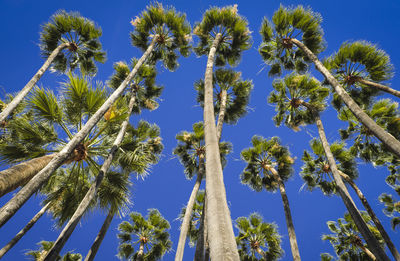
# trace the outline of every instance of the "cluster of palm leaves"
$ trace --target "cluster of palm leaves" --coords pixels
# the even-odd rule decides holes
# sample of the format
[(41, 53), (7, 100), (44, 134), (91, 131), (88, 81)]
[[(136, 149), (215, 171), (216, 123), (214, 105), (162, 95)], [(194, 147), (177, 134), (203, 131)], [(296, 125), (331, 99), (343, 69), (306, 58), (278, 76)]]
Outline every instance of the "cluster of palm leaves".
[[(47, 60), (19, 94), (1, 105), (0, 162), (11, 166), (0, 172), (0, 197), (22, 187), (0, 210), (0, 226), (4, 225), (33, 194), (42, 194), (44, 206), (15, 237), (0, 250), (0, 259), (16, 244), (45, 212), (51, 214), (60, 233), (55, 242), (41, 241), (39, 250), (26, 253), (36, 260), (82, 260), (82, 255), (69, 252), (61, 258), (61, 251), (83, 216), (98, 208), (106, 211), (107, 216), (84, 260), (93, 260), (115, 215), (124, 216), (131, 208), (131, 176), (144, 177), (148, 175), (150, 166), (157, 163), (163, 149), (159, 127), (139, 119), (132, 125), (130, 118), (146, 109), (153, 110), (159, 107), (157, 100), (164, 88), (155, 83), (157, 62), (173, 72), (178, 66), (178, 57), (190, 55), (192, 34), (199, 38), (194, 53), (207, 56), (205, 78), (196, 81), (197, 101), (204, 110), (204, 121), (193, 124), (193, 132), (184, 131), (176, 135), (178, 143), (173, 152), (183, 165), (186, 178), (196, 180), (186, 207), (181, 211), (182, 226), (174, 260), (182, 261), (187, 236), (191, 245), (196, 247), (195, 260), (277, 260), (282, 257), (281, 238), (274, 223), (265, 222), (258, 212), (236, 219), (237, 233), (235, 237), (222, 174), (233, 144), (221, 141), (223, 124), (236, 124), (246, 113), (253, 84), (251, 80), (243, 80), (240, 73), (232, 68), (240, 63), (241, 53), (251, 47), (251, 36), (246, 19), (238, 14), (237, 5), (209, 8), (192, 30), (184, 14), (155, 2), (132, 21), (131, 43), (143, 51), (141, 58), (132, 58), (130, 63), (121, 61), (114, 64), (114, 72), (106, 83), (95, 80), (96, 62), (105, 62), (105, 55), (100, 42), (101, 30), (95, 23), (75, 12), (58, 11), (42, 28), (40, 49)], [(270, 19), (264, 18), (260, 31), (262, 38), (259, 52), (269, 69), (268, 76), (283, 77), (274, 80), (268, 102), (275, 106), (276, 114), (272, 121), (278, 126), (283, 124), (296, 131), (307, 125), (316, 124), (319, 137), (310, 141), (311, 151), (304, 150), (301, 176), (307, 189), (320, 188), (325, 195), (339, 195), (348, 211), (338, 222), (328, 221), (328, 227), (333, 234), (322, 236), (330, 242), (340, 260), (389, 260), (385, 245), (396, 260), (400, 260), (400, 255), (375, 213), (355, 181), (358, 176), (357, 162), (363, 161), (387, 168), (390, 174), (385, 180), (400, 195), (399, 157), (400, 153), (400, 124), (397, 104), (389, 99), (376, 99), (383, 92), (400, 97), (400, 93), (385, 84), (393, 75), (393, 68), (387, 53), (367, 41), (345, 42), (336, 53), (321, 62), (317, 57), (325, 48), (320, 14), (302, 6), (287, 8), (281, 6)], [(294, 174), (294, 157), (278, 137), (266, 138), (254, 135), (250, 147), (240, 153), (246, 166), (240, 175), (241, 182), (256, 191), (279, 191), (281, 195), (293, 261), (301, 259), (285, 184)], [(157, 209), (149, 209), (147, 217), (137, 212), (129, 213), (130, 220), (119, 224), (118, 258), (130, 260), (158, 260), (173, 247), (168, 232), (170, 226)], [(322, 113), (328, 106), (327, 99), (332, 92), (332, 106), (337, 110), (339, 119), (348, 123), (348, 128), (339, 130), (342, 141), (329, 143), (323, 127)], [(48, 68), (63, 73), (65, 78), (56, 91), (42, 87), (34, 87)], [(400, 222), (400, 206), (392, 194), (382, 194), (379, 200), (385, 204), (385, 213), (392, 218), (393, 230)], [(348, 191), (346, 184), (353, 189), (366, 211), (360, 211)], [(325, 80), (320, 82), (310, 69), (313, 63)], [(321, 254), (322, 260), (333, 260), (329, 254)], [(205, 179), (205, 191), (199, 189)]]

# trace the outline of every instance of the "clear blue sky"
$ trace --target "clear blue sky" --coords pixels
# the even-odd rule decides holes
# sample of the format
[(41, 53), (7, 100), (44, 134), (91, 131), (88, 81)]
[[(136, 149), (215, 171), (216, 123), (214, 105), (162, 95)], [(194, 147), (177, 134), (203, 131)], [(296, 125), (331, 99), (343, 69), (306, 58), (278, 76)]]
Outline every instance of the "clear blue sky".
[[(239, 175), (245, 165), (240, 159), (240, 151), (249, 146), (251, 137), (256, 134), (268, 137), (279, 135), (283, 143), (289, 146), (292, 155), (296, 156), (295, 174), (286, 184), (302, 260), (318, 260), (321, 252), (333, 253), (330, 243), (321, 241), (321, 235), (328, 232), (326, 221), (335, 220), (343, 215), (345, 209), (339, 197), (325, 197), (317, 190), (311, 193), (300, 189), (303, 183), (298, 174), (302, 165), (301, 156), (304, 149), (308, 149), (308, 141), (317, 135), (315, 127), (310, 126), (297, 133), (284, 127), (275, 128), (271, 119), (274, 114), (274, 108), (266, 103), (266, 99), (271, 89), (271, 79), (267, 77), (266, 70), (261, 71), (264, 65), (257, 51), (261, 41), (258, 32), (263, 16), (271, 17), (281, 2), (284, 6), (301, 4), (310, 6), (322, 15), (327, 49), (320, 57), (326, 56), (337, 50), (342, 42), (363, 39), (376, 43), (390, 55), (395, 68), (400, 68), (399, 34), (400, 22), (397, 16), (400, 12), (400, 2), (395, 0), (373, 1), (369, 0), (304, 1), (160, 1), (164, 4), (175, 6), (177, 10), (185, 12), (192, 25), (201, 19), (203, 12), (212, 5), (220, 6), (238, 4), (239, 13), (248, 19), (253, 38), (253, 47), (244, 53), (241, 64), (237, 68), (245, 79), (252, 79), (254, 84), (249, 107), (249, 113), (234, 126), (224, 126), (222, 139), (233, 142), (234, 151), (228, 158), (228, 164), (224, 171), (224, 179), (233, 220), (256, 211), (263, 215), (265, 221), (277, 223), (282, 238), (285, 255), (282, 260), (292, 260), (281, 199), (279, 193), (254, 192), (240, 183)], [(141, 12), (149, 2), (140, 0), (134, 1), (54, 1), (0, 0), (0, 33), (1, 37), (0, 82), (1, 98), (5, 93), (20, 90), (43, 63), (38, 47), (40, 26), (57, 10), (78, 11), (84, 16), (94, 20), (103, 30), (101, 41), (108, 56), (107, 62), (100, 66), (95, 80), (106, 81), (112, 72), (112, 63), (122, 60), (128, 61), (142, 52), (130, 45), (129, 31), (133, 29), (129, 21)], [(159, 109), (150, 113), (144, 113), (140, 118), (159, 125), (165, 147), (160, 163), (152, 168), (151, 175), (143, 181), (134, 181), (132, 210), (145, 214), (148, 208), (158, 208), (171, 224), (171, 239), (176, 250), (179, 233), (180, 222), (176, 220), (182, 206), (186, 204), (194, 182), (185, 180), (182, 167), (171, 151), (176, 146), (175, 135), (182, 130), (190, 130), (193, 123), (202, 120), (202, 110), (196, 103), (193, 82), (204, 76), (206, 57), (197, 58), (193, 53), (189, 58), (180, 59), (181, 66), (174, 72), (169, 72), (161, 67), (157, 82), (165, 87)], [(399, 234), (391, 230), (389, 220), (382, 212), (383, 207), (377, 199), (382, 192), (394, 192), (385, 184), (386, 170), (359, 163), (360, 176), (358, 183), (395, 243), (400, 248)], [(105, 217), (104, 213), (96, 211), (86, 217), (76, 229), (63, 251), (75, 250), (85, 256), (93, 241)], [(36, 243), (42, 240), (54, 241), (59, 233), (47, 215), (5, 256), (3, 260), (22, 260), (24, 251), (36, 248)], [(7, 243), (40, 208), (38, 197), (29, 200), (16, 216), (1, 229), (0, 247)], [(116, 237), (117, 227), (123, 219), (115, 218), (97, 255), (97, 260), (116, 260), (118, 242)], [(322, 117), (326, 126), (328, 139), (332, 142), (339, 139), (337, 129), (346, 125), (336, 120), (336, 113), (330, 108)], [(39, 84), (56, 90), (65, 77), (46, 72)], [(186, 248), (184, 260), (192, 260), (194, 250)], [(391, 84), (396, 89), (400, 84), (400, 78), (396, 75)], [(175, 253), (173, 249), (163, 260), (173, 260)], [(4, 204), (12, 195), (7, 195), (0, 199), (0, 205)], [(322, 79), (321, 75), (315, 74), (317, 78)], [(360, 204), (352, 192), (358, 206)]]

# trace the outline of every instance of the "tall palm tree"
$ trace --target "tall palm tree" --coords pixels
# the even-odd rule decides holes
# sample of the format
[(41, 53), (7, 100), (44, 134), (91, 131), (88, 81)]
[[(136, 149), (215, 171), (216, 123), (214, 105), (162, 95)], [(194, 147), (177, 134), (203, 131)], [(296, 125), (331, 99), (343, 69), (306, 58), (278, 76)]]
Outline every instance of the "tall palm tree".
[[(248, 217), (239, 217), (236, 221), (236, 227), (240, 230), (236, 239), (238, 246), (241, 260), (246, 261), (269, 260), (273, 261), (278, 259), (283, 256), (283, 251), (281, 247), (281, 238), (277, 230), (277, 226), (272, 223), (263, 222), (262, 216), (257, 213), (253, 213)], [(265, 250), (261, 249), (263, 248), (268, 248)]]
[(294, 162), (294, 159), (290, 157), (289, 149), (280, 144), (279, 138), (274, 137), (269, 140), (259, 136), (254, 136), (252, 139), (252, 147), (246, 149), (241, 152), (241, 158), (248, 164), (241, 174), (241, 179), (242, 183), (257, 191), (260, 191), (264, 188), (270, 191), (275, 191), (279, 188), (282, 199), (291, 247), (293, 259), (297, 261), (301, 260), (296, 237), (288, 199), (284, 183), (291, 175), (294, 172), (292, 166)]
[[(37, 244), (41, 246), (40, 247), (39, 250), (33, 251), (35, 250), (32, 250), (26, 253), (27, 256), (31, 256), (35, 261), (41, 261), (44, 255), (46, 254), (53, 244), (53, 242), (47, 241), (42, 241)], [(60, 261), (80, 261), (83, 259), (82, 258), (81, 254), (77, 253), (72, 253), (74, 252), (70, 251), (63, 256), (58, 256), (53, 260)]]
[[(333, 234), (324, 234), (322, 237), (323, 240), (329, 240), (333, 247), (340, 260), (378, 260), (372, 252), (368, 248), (364, 243), (354, 222), (349, 214), (345, 212), (344, 218), (339, 218), (337, 222), (335, 221), (328, 221), (327, 225), (329, 229)], [(379, 233), (373, 225), (369, 216), (366, 212), (362, 212), (362, 216), (365, 221), (368, 225), (370, 230), (374, 232), (374, 234), (383, 246), (383, 241)]]
[(0, 210), (0, 226), (6, 222), (22, 205), (51, 175), (65, 160), (78, 144), (82, 142), (92, 129), (115, 102), (124, 91), (146, 59), (155, 51), (159, 56), (153, 55), (151, 61), (155, 62), (158, 59), (162, 59), (169, 68), (177, 65), (177, 49), (184, 56), (189, 55), (188, 36), (190, 32), (190, 27), (186, 21), (185, 15), (178, 13), (172, 8), (168, 9), (164, 9), (161, 4), (149, 6), (147, 10), (142, 12), (141, 16), (134, 20), (135, 31), (131, 34), (132, 38), (133, 44), (143, 48), (147, 48), (141, 58), (139, 59), (134, 68), (116, 90), (109, 97), (97, 111), (90, 117), (86, 123), (51, 161), (23, 188), (4, 206)]
[(48, 59), (27, 84), (0, 114), (0, 122), (4, 122), (16, 107), (32, 89), (50, 65), (56, 70), (60, 72), (64, 72), (68, 69), (73, 70), (78, 66), (84, 74), (94, 74), (97, 70), (94, 61), (104, 63), (106, 58), (105, 52), (101, 50), (101, 44), (98, 38), (102, 36), (101, 28), (97, 27), (93, 21), (83, 17), (77, 12), (67, 12), (61, 9), (53, 15), (48, 23), (42, 25), (42, 31), (40, 35), (40, 47), (43, 57)]
[(118, 238), (121, 240), (118, 249), (118, 256), (122, 259), (143, 260), (141, 261), (154, 260), (160, 260), (164, 254), (171, 249), (172, 242), (170, 240), (168, 231), (170, 228), (168, 221), (164, 219), (158, 210), (149, 208), (146, 220), (139, 212), (134, 212), (130, 213), (130, 221), (125, 221), (119, 224), (118, 230), (119, 230)]
[[(314, 13), (311, 9), (306, 9), (301, 6), (294, 8), (286, 8), (282, 6), (274, 13), (271, 23), (267, 18), (263, 21), (260, 32), (263, 42), (260, 48), (260, 52), (267, 64), (273, 61), (277, 68), (282, 62), (284, 66), (289, 62), (280, 57), (288, 57), (297, 60), (297, 57), (304, 61), (313, 63), (318, 71), (321, 72), (325, 79), (333, 88), (336, 93), (360, 122), (366, 126), (377, 138), (400, 158), (400, 142), (378, 125), (360, 108), (343, 88), (342, 86), (322, 63), (318, 60), (317, 56), (324, 48), (323, 33), (320, 24), (322, 19), (318, 13)], [(296, 39), (301, 37), (301, 40)]]
[(227, 203), (225, 188), (223, 182), (223, 174), (219, 152), (214, 110), (213, 97), (213, 71), (214, 61), (217, 66), (223, 65), (227, 62), (232, 65), (236, 64), (240, 60), (241, 52), (250, 47), (250, 32), (247, 26), (247, 21), (237, 14), (237, 5), (220, 8), (211, 8), (204, 13), (202, 21), (195, 26), (194, 33), (201, 39), (195, 50), (198, 55), (208, 55), (207, 66), (204, 81), (204, 118), (206, 153), (206, 172), (207, 210), (208, 230), (213, 232), (213, 236), (209, 237), (210, 241), (211, 259), (216, 260), (222, 260), (226, 259), (239, 260), (238, 254), (233, 231), (231, 219)]
[[(173, 153), (178, 156), (180, 161), (185, 169), (184, 171), (186, 175), (187, 179), (191, 179), (196, 175), (197, 177), (188, 202), (186, 206), (186, 210), (182, 222), (179, 240), (175, 258), (175, 260), (182, 260), (183, 256), (186, 238), (188, 231), (190, 231), (190, 222), (192, 215), (195, 202), (201, 183), (204, 177), (205, 171), (204, 161), (205, 155), (204, 126), (202, 122), (193, 124), (193, 132), (189, 132), (185, 131), (178, 134), (176, 137), (178, 144)], [(220, 142), (219, 145), (220, 157), (222, 161), (222, 166), (225, 166), (226, 162), (225, 156), (231, 152), (232, 148), (230, 143), (226, 142)]]
[[(375, 225), (392, 254), (396, 259), (400, 259), (400, 255), (392, 241), (364, 195), (358, 186), (354, 182), (358, 175), (354, 156), (349, 151), (344, 148), (346, 144), (342, 143), (331, 143), (330, 148), (335, 159), (338, 163), (337, 166), (343, 180), (345, 182), (351, 186), (361, 201)], [(302, 177), (306, 182), (308, 189), (312, 190), (316, 186), (320, 187), (325, 194), (330, 194), (335, 192), (336, 185), (331, 175), (329, 164), (327, 160), (321, 143), (315, 139), (310, 143), (313, 153), (314, 154), (304, 151), (303, 159), (304, 165), (302, 171)]]
[(277, 115), (273, 117), (277, 126), (281, 125), (283, 121), (287, 126), (297, 129), (300, 125), (314, 123), (317, 125), (318, 133), (334, 179), (336, 184), (336, 190), (342, 199), (346, 207), (358, 228), (374, 255), (383, 260), (389, 260), (382, 248), (380, 246), (362, 218), (343, 181), (337, 168), (336, 163), (328, 142), (326, 136), (322, 122), (320, 118), (320, 113), (326, 105), (325, 98), (329, 93), (328, 89), (321, 86), (319, 81), (306, 75), (291, 74), (287, 76), (282, 80), (278, 80), (273, 83), (274, 90), (269, 96), (268, 101), (276, 106)]

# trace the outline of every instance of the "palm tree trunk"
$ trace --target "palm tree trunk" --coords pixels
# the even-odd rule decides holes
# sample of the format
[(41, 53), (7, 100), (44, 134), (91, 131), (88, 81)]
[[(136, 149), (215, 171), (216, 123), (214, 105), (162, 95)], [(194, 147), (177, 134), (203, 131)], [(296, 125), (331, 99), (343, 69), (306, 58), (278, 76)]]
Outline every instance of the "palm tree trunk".
[(354, 190), (360, 199), (366, 210), (376, 226), (378, 230), (382, 236), (389, 249), (396, 261), (400, 261), (400, 255), (390, 238), (380, 221), (377, 217), (367, 200), (360, 189), (358, 187), (348, 175), (344, 173), (339, 170), (339, 172), (342, 177)]
[[(197, 194), (199, 190), (202, 180), (203, 176), (203, 172), (199, 171), (199, 173), (197, 174), (197, 178), (189, 199), (184, 216), (181, 227), (178, 245), (175, 257), (175, 261), (182, 261), (185, 245), (187, 235), (189, 228), (189, 227), (193, 212), (193, 208)], [(199, 170), (203, 169), (204, 168), (200, 166), (204, 164), (204, 156), (200, 155), (199, 158), (199, 166)]]
[(132, 88), (131, 95), (128, 107), (128, 115), (122, 124), (119, 132), (111, 148), (107, 158), (104, 162), (98, 174), (94, 183), (93, 183), (71, 218), (67, 224), (64, 228), (48, 253), (44, 260), (53, 260), (53, 258), (57, 257), (79, 222), (81, 218), (88, 208), (90, 204), (95, 197), (103, 179), (110, 167), (116, 153), (122, 141), (129, 123), (129, 119), (136, 101), (136, 91)]
[(96, 238), (89, 251), (84, 260), (87, 261), (93, 261), (102, 242), (107, 232), (112, 220), (114, 216), (114, 212), (110, 209), (106, 218)]
[(368, 86), (371, 87), (375, 88), (393, 95), (400, 98), (400, 91), (393, 89), (385, 85), (384, 85), (370, 81), (360, 78), (356, 80), (358, 81), (358, 82)]
[(4, 206), (0, 210), (0, 227), (5, 224), (8, 220), (29, 198), (36, 190), (46, 182), (51, 175), (62, 163), (79, 143), (87, 136), (90, 131), (100, 120), (109, 108), (118, 98), (126, 88), (128, 84), (135, 75), (140, 67), (144, 62), (154, 48), (158, 36), (156, 35), (146, 51), (138, 61), (135, 67), (121, 84), (114, 92), (92, 116), (82, 128), (55, 157), (51, 160), (47, 166), (43, 169), (26, 185)]
[(367, 248), (363, 245), (362, 244), (357, 246), (372, 260), (375, 261), (376, 259), (375, 255)]
[(266, 261), (265, 253), (259, 246), (258, 248), (257, 246), (256, 251), (260, 256), (261, 254), (262, 259), (265, 259)]
[(35, 224), (40, 218), (46, 212), (50, 205), (50, 203), (48, 203), (32, 218), (22, 230), (18, 232), (14, 238), (5, 246), (0, 250), (0, 259), (25, 235)]
[(35, 85), (45, 72), (51, 64), (57, 55), (64, 49), (69, 46), (69, 43), (62, 43), (55, 49), (53, 51), (42, 66), (37, 72), (25, 86), (14, 98), (0, 114), (0, 122), (3, 122), (21, 102), (24, 98), (30, 91)]
[(223, 88), (222, 87), (221, 94), (220, 109), (218, 118), (217, 127), (217, 140), (219, 141), (221, 137), (224, 118), (226, 110), (227, 92), (227, 90)]
[(206, 172), (207, 210), (208, 229), (213, 235), (210, 239), (211, 260), (235, 260), (239, 261), (239, 256), (233, 231), (232, 222), (229, 209), (227, 204), (225, 187), (223, 180), (223, 175), (216, 130), (214, 113), (213, 98), (213, 83), (212, 83), (214, 59), (217, 47), (221, 40), (222, 35), (218, 32), (211, 46), (208, 57), (205, 75), (204, 120), (206, 159)]
[(329, 164), (332, 173), (336, 184), (336, 188), (338, 193), (341, 197), (355, 224), (369, 247), (376, 257), (377, 256), (380, 260), (390, 261), (389, 259), (380, 245), (367, 226), (350, 195), (347, 190), (342, 180), (328, 142), (325, 133), (323, 125), (318, 112), (317, 112), (306, 102), (301, 103), (313, 112), (321, 142)]
[(143, 261), (144, 260), (143, 256), (144, 258), (144, 244), (141, 240), (140, 244), (139, 249), (137, 256), (137, 260), (139, 261)]
[(199, 233), (198, 239), (197, 239), (195, 252), (194, 261), (204, 261), (205, 255), (204, 257), (205, 245), (205, 231), (207, 230), (205, 226), (205, 219), (206, 213), (205, 209), (206, 205), (206, 195), (205, 193), (204, 199), (202, 213), (200, 218)]
[(281, 179), (277, 171), (272, 167), (269, 168), (269, 169), (275, 178), (279, 186), (280, 192), (282, 198), (284, 209), (286, 221), (287, 224), (290, 243), (293, 259), (293, 260), (297, 261), (301, 260), (298, 246), (294, 227), (290, 209), (289, 203), (284, 184)]
[(358, 120), (363, 124), (383, 143), (394, 153), (400, 158), (400, 142), (373, 121), (354, 101), (333, 76), (310, 50), (301, 42), (296, 39), (291, 39), (291, 42), (300, 48), (306, 55), (315, 65), (316, 69), (321, 72), (324, 77), (335, 90), (336, 92)]
[(9, 168), (0, 172), (0, 197), (8, 193), (25, 184), (30, 180), (51, 161), (56, 154), (51, 154), (40, 157), (32, 159)]

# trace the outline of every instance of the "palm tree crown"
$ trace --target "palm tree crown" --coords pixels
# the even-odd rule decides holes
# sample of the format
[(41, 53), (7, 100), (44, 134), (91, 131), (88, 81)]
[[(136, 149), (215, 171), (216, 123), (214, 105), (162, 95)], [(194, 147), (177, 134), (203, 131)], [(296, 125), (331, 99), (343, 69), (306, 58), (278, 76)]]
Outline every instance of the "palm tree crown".
[[(44, 259), (43, 258), (47, 252), (48, 251), (49, 251), (54, 243), (49, 241), (42, 241), (37, 244), (40, 245), (40, 246), (39, 250), (34, 251), (30, 251), (26, 253), (27, 256), (31, 256), (35, 261), (39, 261)], [(82, 258), (81, 254), (77, 253), (73, 253), (72, 251), (68, 251), (63, 257), (59, 256), (57, 257), (56, 261), (80, 261), (83, 259)]]

